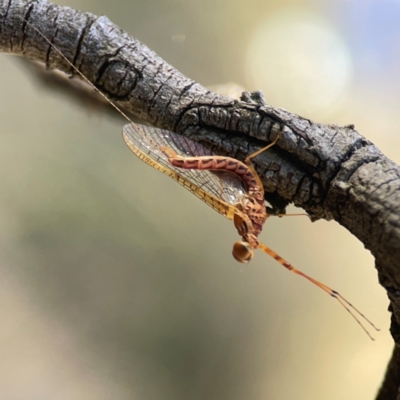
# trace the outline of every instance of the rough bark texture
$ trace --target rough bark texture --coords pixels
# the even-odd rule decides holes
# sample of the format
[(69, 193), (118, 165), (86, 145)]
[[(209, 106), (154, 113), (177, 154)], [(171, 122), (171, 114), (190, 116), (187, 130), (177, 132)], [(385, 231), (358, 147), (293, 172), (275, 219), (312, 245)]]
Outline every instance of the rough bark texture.
[[(396, 343), (400, 344), (400, 168), (385, 156), (369, 141), (363, 137), (351, 126), (323, 125), (267, 104), (260, 93), (243, 93), (240, 101), (225, 97), (212, 92), (186, 77), (165, 62), (152, 51), (120, 29), (105, 17), (99, 17), (52, 4), (46, 1), (0, 0), (0, 50), (45, 62), (47, 66), (73, 74), (71, 67), (22, 18), (34, 25), (61, 50), (63, 54), (103, 92), (126, 110), (155, 126), (177, 132), (212, 146), (219, 153), (241, 159), (282, 132), (281, 138), (273, 150), (257, 158), (256, 167), (263, 181), (268, 199), (279, 209), (291, 202), (305, 209), (314, 220), (321, 218), (334, 219), (360, 239), (375, 257), (380, 282), (388, 293), (393, 314), (391, 331)], [(395, 399), (400, 385), (399, 354), (397, 346), (378, 399)]]
[(400, 350), (399, 346), (395, 345), (392, 356), (388, 366), (385, 378), (376, 400), (387, 400), (394, 399), (399, 400), (400, 398), (399, 384), (400, 366)]

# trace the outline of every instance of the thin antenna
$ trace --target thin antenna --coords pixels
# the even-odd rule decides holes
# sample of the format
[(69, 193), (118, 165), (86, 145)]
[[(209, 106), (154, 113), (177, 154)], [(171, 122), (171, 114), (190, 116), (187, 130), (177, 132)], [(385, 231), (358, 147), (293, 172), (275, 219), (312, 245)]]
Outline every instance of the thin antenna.
[(370, 333), (365, 327), (362, 323), (359, 317), (368, 323), (372, 327), (377, 331), (381, 331), (370, 320), (347, 300), (339, 293), (326, 285), (318, 281), (297, 269), (292, 266), (291, 264), (276, 253), (271, 249), (262, 243), (260, 243), (257, 248), (261, 249), (265, 253), (273, 258), (289, 271), (301, 276), (308, 280), (315, 285), (324, 291), (337, 300), (356, 321), (370, 338), (371, 340), (375, 340)]

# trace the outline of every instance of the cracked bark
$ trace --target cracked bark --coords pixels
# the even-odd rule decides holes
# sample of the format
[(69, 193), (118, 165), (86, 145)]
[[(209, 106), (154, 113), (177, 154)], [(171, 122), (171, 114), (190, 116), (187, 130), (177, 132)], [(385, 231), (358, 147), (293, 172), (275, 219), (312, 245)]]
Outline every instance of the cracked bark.
[[(186, 135), (210, 146), (219, 153), (243, 160), (249, 154), (282, 132), (280, 142), (270, 151), (257, 158), (256, 167), (264, 183), (267, 199), (279, 210), (291, 202), (307, 211), (313, 219), (333, 219), (355, 235), (375, 257), (380, 282), (388, 294), (392, 316), (391, 332), (396, 344), (400, 346), (400, 200), (400, 169), (370, 142), (359, 134), (352, 125), (344, 126), (319, 124), (284, 110), (267, 105), (260, 93), (244, 93), (239, 101), (213, 93), (180, 73), (144, 45), (121, 30), (106, 18), (55, 5), (46, 1), (0, 0), (0, 51), (24, 56), (32, 60), (45, 62), (47, 66), (73, 75), (71, 68), (49, 45), (43, 38), (23, 21), (21, 16), (38, 28), (92, 82), (111, 99), (126, 110), (152, 125)], [(400, 384), (400, 357), (397, 345), (377, 399), (396, 399)]]

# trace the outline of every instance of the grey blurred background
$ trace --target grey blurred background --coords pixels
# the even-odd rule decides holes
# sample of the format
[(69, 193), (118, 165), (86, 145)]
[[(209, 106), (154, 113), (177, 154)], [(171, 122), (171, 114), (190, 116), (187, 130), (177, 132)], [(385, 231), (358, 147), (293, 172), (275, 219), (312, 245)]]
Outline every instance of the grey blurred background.
[[(360, 242), (333, 221), (312, 223), (306, 218), (270, 219), (261, 239), (300, 269), (340, 291), (383, 329), (373, 343), (334, 300), (261, 253), (247, 266), (239, 265), (230, 254), (237, 236), (233, 225), (166, 177), (140, 162), (123, 143), (120, 123), (42, 89), (11, 56), (1, 55), (0, 125), (0, 394), (1, 399), (79, 400), (84, 399), (191, 400), (372, 399), (380, 383), (392, 348), (389, 333), (388, 301), (377, 280), (372, 257)], [(357, 129), (394, 160), (399, 162), (400, 128), (398, 122), (400, 91), (400, 3), (388, 0), (272, 1), (215, 0), (65, 1), (58, 3), (104, 15), (131, 33), (188, 76), (205, 85), (216, 87), (231, 81), (248, 90), (263, 89), (268, 102), (323, 123), (355, 124)]]

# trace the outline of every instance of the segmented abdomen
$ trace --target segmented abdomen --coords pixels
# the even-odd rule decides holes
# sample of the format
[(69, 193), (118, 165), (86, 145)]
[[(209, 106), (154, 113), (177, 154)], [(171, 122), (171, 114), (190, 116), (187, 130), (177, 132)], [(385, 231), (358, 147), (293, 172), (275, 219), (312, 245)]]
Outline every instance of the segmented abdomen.
[(229, 172), (238, 176), (245, 182), (249, 190), (254, 189), (258, 189), (257, 181), (256, 181), (252, 172), (247, 165), (240, 161), (222, 156), (202, 156), (200, 157), (187, 157), (183, 158), (179, 157), (173, 158), (168, 158), (168, 160), (173, 166), (185, 169), (208, 170), (216, 170)]

